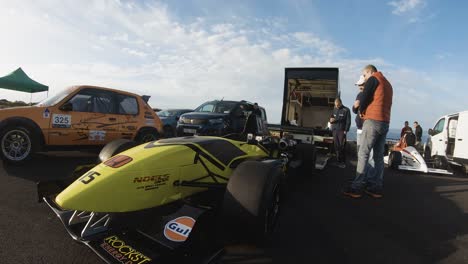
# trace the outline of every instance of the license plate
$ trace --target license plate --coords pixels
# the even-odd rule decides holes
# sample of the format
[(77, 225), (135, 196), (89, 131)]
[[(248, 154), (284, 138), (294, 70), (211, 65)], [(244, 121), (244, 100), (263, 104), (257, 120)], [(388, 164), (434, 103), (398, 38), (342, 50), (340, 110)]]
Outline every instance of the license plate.
[(191, 134), (196, 134), (197, 130), (195, 129), (183, 129), (184, 133)]

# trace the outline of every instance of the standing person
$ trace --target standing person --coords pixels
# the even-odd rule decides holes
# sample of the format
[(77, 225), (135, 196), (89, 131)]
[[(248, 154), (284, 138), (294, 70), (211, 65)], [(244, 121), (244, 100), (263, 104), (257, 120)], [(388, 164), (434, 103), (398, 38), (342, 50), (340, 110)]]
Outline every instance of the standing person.
[(422, 128), (417, 121), (414, 121), (413, 125), (415, 130), (416, 140), (416, 144), (418, 145), (420, 144), (422, 140), (422, 136), (423, 132)]
[(340, 98), (336, 98), (334, 104), (335, 102), (335, 107), (332, 115), (330, 119), (330, 123), (332, 124), (332, 129), (333, 135), (334, 145), (336, 156), (337, 161), (340, 168), (345, 168), (345, 153), (346, 133), (350, 130), (351, 120), (350, 110), (342, 104), (342, 100)]
[(257, 116), (261, 116), (261, 111), (259, 107), (257, 102), (255, 102), (253, 106), (253, 113), (257, 115)]
[[(344, 190), (343, 194), (355, 198), (360, 198), (363, 191), (375, 198), (379, 198), (383, 197), (384, 150), (386, 138), (388, 132), (391, 113), (393, 90), (391, 85), (381, 72), (377, 71), (376, 67), (372, 65), (367, 65), (363, 70), (363, 74), (366, 81), (361, 100), (355, 102), (355, 106), (359, 107), (361, 116), (364, 120), (361, 137), (361, 143), (358, 155), (358, 160), (356, 172), (356, 177), (349, 187)], [(373, 150), (373, 164), (369, 163), (369, 158), (371, 150)]]
[(401, 130), (400, 138), (402, 138), (405, 134), (409, 134), (413, 133), (412, 129), (409, 125), (409, 122), (407, 121), (405, 121), (404, 126)]
[(357, 144), (357, 154), (359, 151), (359, 149), (361, 141), (362, 128), (363, 124), (363, 120), (360, 115), (359, 106), (357, 102), (356, 104), (356, 101), (361, 101), (362, 93), (365, 84), (365, 80), (363, 75), (361, 75), (360, 78), (355, 84), (359, 88), (359, 92), (356, 97), (355, 102), (352, 108), (353, 113), (356, 114), (355, 121), (357, 129), (356, 146)]

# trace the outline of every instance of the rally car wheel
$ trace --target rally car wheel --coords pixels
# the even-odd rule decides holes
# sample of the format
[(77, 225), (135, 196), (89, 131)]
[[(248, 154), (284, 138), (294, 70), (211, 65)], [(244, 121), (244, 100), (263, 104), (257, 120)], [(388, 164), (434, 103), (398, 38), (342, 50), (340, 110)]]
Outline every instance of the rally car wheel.
[(277, 223), (280, 210), (281, 194), (281, 177), (283, 173), (281, 169), (274, 164), (255, 161), (245, 161), (239, 165), (230, 177), (226, 190), (223, 207), (226, 218), (237, 234), (244, 234), (251, 238), (258, 240), (263, 240), (268, 239), (275, 229)]
[(399, 165), (401, 165), (402, 161), (402, 156), (400, 152), (398, 151), (393, 151), (389, 153), (388, 164), (390, 168), (397, 170)]
[(100, 162), (103, 162), (120, 153), (134, 147), (138, 145), (138, 143), (134, 141), (125, 139), (119, 139), (111, 142), (105, 145), (105, 146), (101, 151), (99, 155), (99, 158)]
[(159, 139), (159, 135), (156, 129), (142, 129), (138, 134), (136, 138), (136, 141), (140, 143), (144, 143), (154, 141), (158, 139)]
[(30, 131), (23, 127), (8, 127), (0, 133), (0, 137), (1, 157), (6, 161), (13, 164), (18, 164), (27, 160), (30, 158), (33, 152), (36, 141), (31, 135)]

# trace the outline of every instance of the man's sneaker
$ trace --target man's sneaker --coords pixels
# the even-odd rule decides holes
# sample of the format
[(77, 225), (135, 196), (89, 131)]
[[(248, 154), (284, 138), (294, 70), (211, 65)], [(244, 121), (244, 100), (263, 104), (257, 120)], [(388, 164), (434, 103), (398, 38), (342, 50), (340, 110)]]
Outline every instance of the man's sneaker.
[(352, 198), (361, 198), (362, 196), (362, 191), (354, 189), (350, 187), (349, 187), (344, 190), (343, 191), (343, 195), (348, 196)]
[(366, 188), (365, 191), (365, 193), (374, 198), (379, 199), (379, 198), (383, 198), (383, 192), (380, 190), (374, 189), (370, 189)]

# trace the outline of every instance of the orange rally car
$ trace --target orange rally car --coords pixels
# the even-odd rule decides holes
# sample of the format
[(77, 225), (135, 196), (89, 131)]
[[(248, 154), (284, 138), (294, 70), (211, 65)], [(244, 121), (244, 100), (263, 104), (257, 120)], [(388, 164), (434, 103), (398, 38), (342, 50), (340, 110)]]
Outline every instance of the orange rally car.
[(77, 149), (88, 146), (102, 146), (111, 141), (120, 138), (131, 139), (141, 142), (147, 142), (157, 139), (162, 133), (162, 123), (157, 115), (147, 103), (148, 97), (108, 88), (89, 86), (75, 86), (66, 89), (56, 95), (45, 100), (34, 106), (9, 108), (0, 110), (0, 155), (3, 160), (12, 163), (20, 163), (30, 158), (33, 153), (50, 149), (70, 147)]

